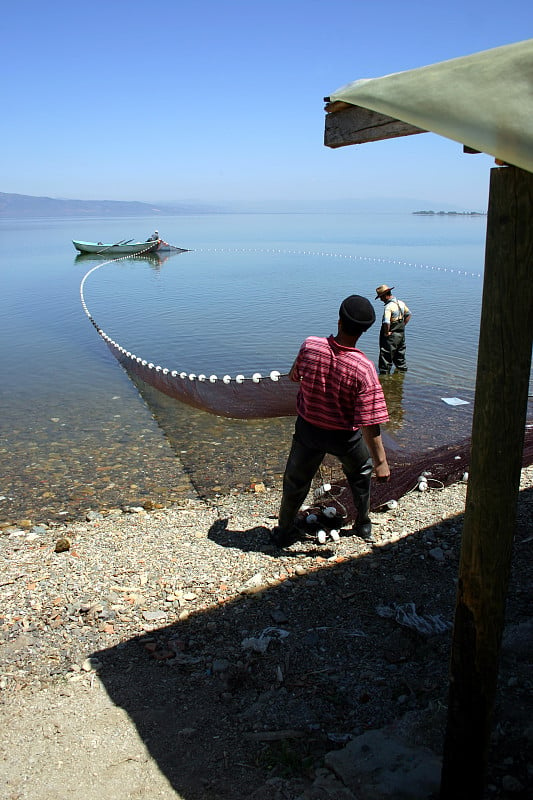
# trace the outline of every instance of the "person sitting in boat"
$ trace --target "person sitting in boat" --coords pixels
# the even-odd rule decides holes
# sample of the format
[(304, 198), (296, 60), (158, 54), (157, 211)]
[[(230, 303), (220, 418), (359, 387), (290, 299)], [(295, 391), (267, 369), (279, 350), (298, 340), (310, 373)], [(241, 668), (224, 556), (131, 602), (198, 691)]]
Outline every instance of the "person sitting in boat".
[(159, 233), (156, 229), (153, 234), (146, 240), (148, 242), (155, 241), (159, 240)]

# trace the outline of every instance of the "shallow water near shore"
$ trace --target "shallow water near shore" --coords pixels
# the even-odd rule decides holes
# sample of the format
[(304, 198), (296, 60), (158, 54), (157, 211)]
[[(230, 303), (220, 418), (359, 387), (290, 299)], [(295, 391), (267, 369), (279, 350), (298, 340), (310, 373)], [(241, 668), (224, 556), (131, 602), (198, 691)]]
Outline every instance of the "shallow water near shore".
[[(293, 427), (292, 418), (251, 421), (227, 420), (184, 406), (139, 383), (134, 384), (110, 354), (82, 311), (78, 289), (83, 276), (101, 262), (76, 256), (71, 239), (114, 241), (130, 236), (143, 240), (157, 226), (166, 240), (190, 251), (159, 259), (124, 259), (98, 268), (86, 279), (85, 298), (94, 320), (122, 346), (169, 369), (232, 375), (288, 370), (301, 341), (309, 334), (327, 335), (335, 330), (339, 301), (353, 291), (371, 297), (379, 320), (382, 304), (374, 299), (376, 285), (387, 281), (409, 305), (414, 317), (407, 330), (409, 372), (382, 380), (392, 418), (384, 432), (389, 453), (419, 452), (468, 437), (471, 425), (484, 257), (485, 217), (420, 217), (407, 214), (355, 215), (210, 215), (183, 217), (89, 220), (1, 220), (4, 288), (0, 324), (0, 351), (2, 359), (0, 470), (0, 520), (64, 518), (88, 508), (154, 499), (170, 503), (193, 490), (206, 494), (245, 488), (253, 481), (278, 482), (283, 469)], [(361, 348), (376, 362), (378, 324), (361, 339)], [(452, 407), (443, 398), (458, 397), (467, 403)]]

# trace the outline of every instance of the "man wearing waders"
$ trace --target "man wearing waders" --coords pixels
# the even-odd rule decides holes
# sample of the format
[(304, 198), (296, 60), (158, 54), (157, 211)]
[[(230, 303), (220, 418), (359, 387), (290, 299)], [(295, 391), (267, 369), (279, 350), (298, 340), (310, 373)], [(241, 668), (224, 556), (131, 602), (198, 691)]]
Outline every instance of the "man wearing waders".
[(380, 349), (378, 367), (379, 374), (389, 374), (394, 364), (397, 371), (405, 372), (407, 370), (406, 357), (405, 328), (411, 316), (409, 309), (405, 303), (392, 295), (393, 288), (384, 284), (377, 287), (375, 300), (379, 298), (385, 305), (380, 333)]

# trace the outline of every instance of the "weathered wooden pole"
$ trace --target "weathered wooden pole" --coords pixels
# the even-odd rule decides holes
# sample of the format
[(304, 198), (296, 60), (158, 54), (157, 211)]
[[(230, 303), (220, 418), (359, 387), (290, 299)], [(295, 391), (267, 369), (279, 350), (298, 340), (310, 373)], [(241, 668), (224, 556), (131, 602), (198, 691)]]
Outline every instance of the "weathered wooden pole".
[(469, 477), (465, 511), (451, 657), (448, 716), (441, 781), (440, 800), (481, 800), (485, 790), (492, 719), (510, 568), (523, 447), (533, 335), (533, 174), (513, 167), (502, 167), (491, 170), (483, 294)]

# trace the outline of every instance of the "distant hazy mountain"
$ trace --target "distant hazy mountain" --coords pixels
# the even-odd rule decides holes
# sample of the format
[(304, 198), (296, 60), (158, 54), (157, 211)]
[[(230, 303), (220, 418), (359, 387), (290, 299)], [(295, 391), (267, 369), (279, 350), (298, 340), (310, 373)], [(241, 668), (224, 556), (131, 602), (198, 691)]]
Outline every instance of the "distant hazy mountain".
[(160, 216), (176, 214), (199, 213), (212, 213), (218, 209), (212, 208), (188, 205), (177, 206), (164, 204), (157, 206), (146, 203), (134, 201), (117, 201), (105, 200), (97, 201), (40, 197), (6, 193), (0, 193), (0, 218), (47, 217), (107, 217)]
[[(327, 213), (331, 214), (350, 213), (412, 213), (424, 208), (432, 208), (427, 200), (400, 197), (394, 198), (383, 197), (347, 198), (320, 200), (313, 199), (303, 200), (247, 200), (245, 204), (236, 201), (231, 205), (218, 206), (205, 204), (160, 204), (156, 205), (137, 201), (83, 200), (42, 197), (4, 193), (0, 193), (0, 218), (105, 217), (124, 217), (157, 216), (212, 213)], [(444, 211), (458, 211), (467, 212), (469, 209), (460, 209), (445, 203), (438, 203), (438, 209)]]

